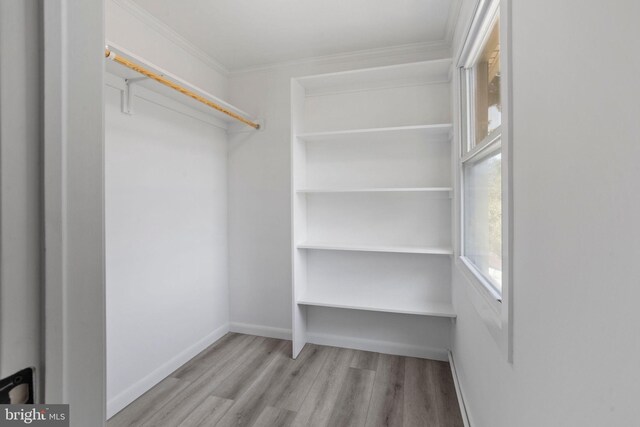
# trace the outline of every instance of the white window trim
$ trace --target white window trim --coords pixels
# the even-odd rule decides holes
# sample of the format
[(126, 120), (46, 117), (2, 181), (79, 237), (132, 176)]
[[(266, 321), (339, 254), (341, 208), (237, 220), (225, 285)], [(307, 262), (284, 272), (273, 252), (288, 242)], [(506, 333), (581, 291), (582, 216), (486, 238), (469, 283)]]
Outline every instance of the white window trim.
[[(470, 66), (470, 62), (474, 60), (489, 33), (488, 29), (498, 8), (500, 9), (501, 89), (502, 115), (501, 126), (493, 132), (469, 152), (463, 152), (464, 139), (462, 133), (466, 128), (461, 121), (465, 119), (461, 112), (461, 78), (454, 79), (454, 112), (458, 125), (454, 130), (454, 139), (456, 182), (455, 191), (456, 215), (455, 258), (454, 267), (465, 280), (467, 293), (474, 307), (508, 362), (513, 362), (513, 302), (512, 257), (513, 241), (512, 152), (511, 148), (512, 124), (511, 33), (511, 0), (480, 0), (467, 30), (467, 34), (456, 56), (458, 76), (463, 76), (460, 68)], [(464, 163), (495, 149), (496, 144), (500, 144), (502, 155), (502, 260), (503, 274), (501, 298), (471, 262), (462, 256), (463, 240), (463, 172), (462, 167)]]

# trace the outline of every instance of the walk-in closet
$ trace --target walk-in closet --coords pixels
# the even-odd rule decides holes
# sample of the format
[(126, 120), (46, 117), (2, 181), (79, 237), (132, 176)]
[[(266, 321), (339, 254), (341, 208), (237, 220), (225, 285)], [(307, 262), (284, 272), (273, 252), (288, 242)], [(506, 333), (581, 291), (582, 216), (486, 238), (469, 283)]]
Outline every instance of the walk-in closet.
[(639, 425), (640, 361), (639, 201), (640, 2), (635, 1), (553, 0), (0, 0), (0, 426), (137, 427), (628, 427)]

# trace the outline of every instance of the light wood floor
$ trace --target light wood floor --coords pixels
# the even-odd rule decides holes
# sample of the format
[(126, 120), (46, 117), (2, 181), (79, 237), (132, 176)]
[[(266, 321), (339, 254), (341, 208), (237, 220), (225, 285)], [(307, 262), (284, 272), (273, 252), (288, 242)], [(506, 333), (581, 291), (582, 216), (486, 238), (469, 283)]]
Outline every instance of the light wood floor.
[(287, 341), (232, 333), (227, 335), (197, 356), (109, 420), (107, 427), (155, 426), (361, 426), (462, 427), (463, 425), (448, 363), (308, 344), (296, 360), (291, 359), (291, 342)]

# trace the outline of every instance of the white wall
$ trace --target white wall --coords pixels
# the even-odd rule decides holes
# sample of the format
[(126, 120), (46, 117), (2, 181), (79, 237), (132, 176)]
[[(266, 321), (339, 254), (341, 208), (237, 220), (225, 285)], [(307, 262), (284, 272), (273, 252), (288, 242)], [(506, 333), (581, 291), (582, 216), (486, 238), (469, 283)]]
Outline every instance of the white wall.
[(226, 70), (220, 68), (213, 58), (209, 57), (184, 39), (131, 0), (106, 0), (105, 16), (106, 26), (105, 31), (106, 42), (111, 43), (125, 49), (157, 66), (222, 99), (226, 99), (228, 90)]
[[(263, 118), (265, 125), (260, 131), (243, 131), (230, 134), (229, 161), (229, 240), (230, 307), (231, 329), (235, 330), (289, 337), (291, 332), (291, 216), (290, 188), (291, 184), (290, 122), (291, 118), (290, 97), (290, 79), (293, 77), (446, 57), (450, 52), (441, 50), (431, 52), (365, 59), (356, 57), (338, 62), (317, 60), (230, 75), (230, 101), (257, 117)], [(371, 314), (331, 310), (332, 316), (346, 323), (353, 322), (362, 325), (371, 319)], [(434, 346), (439, 347), (448, 343), (448, 337), (443, 337), (434, 332), (438, 327), (431, 329)], [(390, 316), (386, 319), (399, 327), (406, 325), (405, 316)], [(314, 308), (315, 319), (325, 318), (326, 314)], [(377, 339), (386, 340), (391, 335), (381, 332)], [(324, 334), (325, 330), (310, 330), (311, 333)], [(345, 328), (345, 334), (358, 334)], [(412, 319), (423, 323), (426, 319)], [(368, 340), (376, 336), (366, 336)]]
[(228, 319), (226, 133), (223, 129), (139, 97), (135, 97), (135, 115), (125, 115), (120, 110), (120, 91), (108, 86), (106, 90), (105, 183), (107, 293), (107, 368), (108, 416), (114, 413), (226, 332)]
[[(636, 49), (640, 34), (640, 3), (630, 0), (616, 2), (543, 0), (532, 2), (513, 2), (513, 133), (514, 249), (514, 363), (507, 363), (469, 301), (465, 278), (454, 270), (454, 299), (458, 315), (453, 339), (455, 361), (473, 427), (538, 427), (542, 426), (623, 427), (639, 424), (640, 408), (636, 400), (640, 394), (640, 337), (639, 333), (640, 267), (637, 259), (640, 252), (639, 200), (640, 114), (640, 50)], [(465, 2), (466, 17), (474, 1)]]
[[(229, 319), (227, 221), (227, 136), (224, 123), (207, 114), (192, 109), (142, 88), (136, 88), (133, 115), (122, 114), (120, 107), (121, 81), (109, 74), (106, 90), (105, 171), (107, 346), (107, 418), (114, 414), (228, 331)], [(108, 0), (106, 11), (106, 39), (199, 87), (223, 98), (227, 90), (227, 76), (175, 41), (175, 36), (152, 21), (129, 0)]]

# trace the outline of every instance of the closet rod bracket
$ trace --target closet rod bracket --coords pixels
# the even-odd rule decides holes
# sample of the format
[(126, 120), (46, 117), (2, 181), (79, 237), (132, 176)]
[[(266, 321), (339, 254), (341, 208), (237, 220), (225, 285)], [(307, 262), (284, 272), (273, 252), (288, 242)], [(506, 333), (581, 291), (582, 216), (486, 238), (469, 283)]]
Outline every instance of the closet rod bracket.
[(128, 78), (124, 80), (125, 85), (121, 95), (121, 109), (122, 113), (130, 115), (134, 114), (134, 110), (133, 106), (135, 91), (135, 84), (141, 81), (149, 79), (145, 76), (146, 77), (142, 77)]
[(134, 84), (140, 81), (146, 80), (150, 79), (148, 77), (145, 76), (141, 77), (129, 78), (125, 79), (125, 83), (128, 84)]

